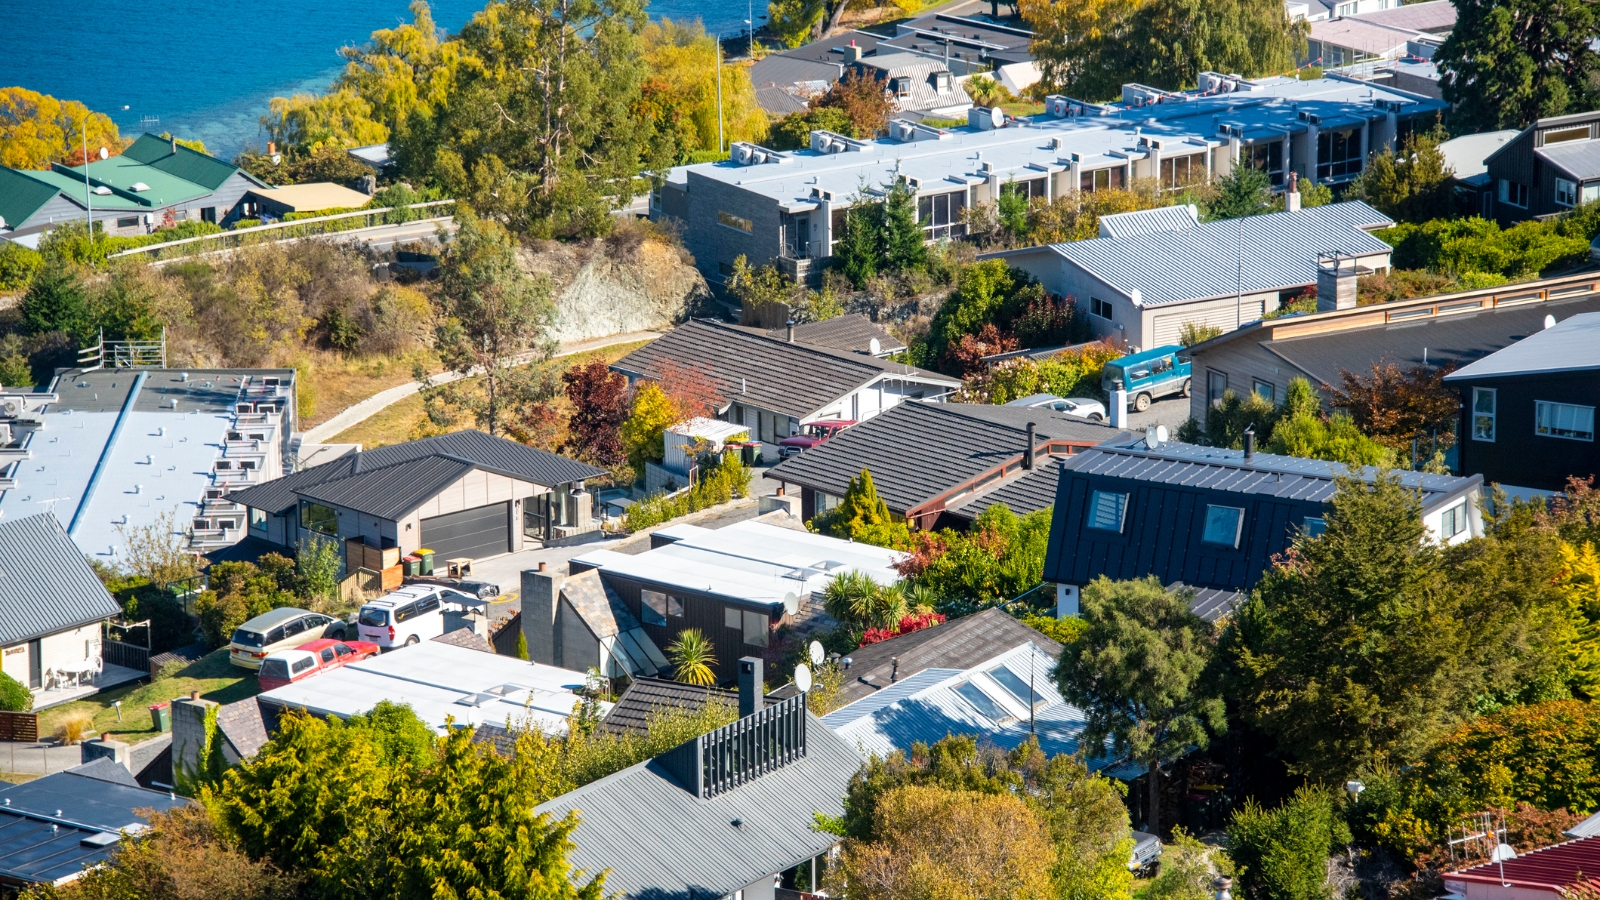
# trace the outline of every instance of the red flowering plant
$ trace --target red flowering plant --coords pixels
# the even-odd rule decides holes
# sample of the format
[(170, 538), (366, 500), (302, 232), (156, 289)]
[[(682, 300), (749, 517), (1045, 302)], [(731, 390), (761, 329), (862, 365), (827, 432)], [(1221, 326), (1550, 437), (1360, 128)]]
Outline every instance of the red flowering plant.
[(863, 647), (946, 622), (946, 616), (935, 612), (927, 612), (920, 614), (908, 614), (902, 617), (893, 628), (869, 628), (864, 631), (859, 646)]

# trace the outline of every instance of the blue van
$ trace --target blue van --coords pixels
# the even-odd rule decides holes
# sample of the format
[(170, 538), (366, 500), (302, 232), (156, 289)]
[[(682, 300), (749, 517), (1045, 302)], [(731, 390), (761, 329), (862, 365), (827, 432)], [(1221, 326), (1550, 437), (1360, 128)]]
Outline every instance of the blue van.
[(1116, 382), (1120, 380), (1129, 398), (1129, 407), (1142, 413), (1149, 408), (1153, 400), (1172, 395), (1188, 397), (1191, 391), (1191, 363), (1183, 345), (1167, 345), (1120, 358), (1105, 365), (1102, 378), (1102, 386), (1108, 395), (1116, 388)]

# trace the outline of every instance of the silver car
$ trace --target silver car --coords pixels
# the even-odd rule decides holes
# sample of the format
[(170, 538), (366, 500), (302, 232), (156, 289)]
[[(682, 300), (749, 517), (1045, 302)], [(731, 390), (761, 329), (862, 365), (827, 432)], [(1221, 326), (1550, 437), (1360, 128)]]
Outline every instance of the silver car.
[(1047, 393), (1040, 393), (1008, 402), (1005, 406), (1033, 408), (1044, 407), (1061, 414), (1097, 422), (1105, 422), (1107, 417), (1104, 405), (1096, 400), (1084, 398), (1063, 398)]

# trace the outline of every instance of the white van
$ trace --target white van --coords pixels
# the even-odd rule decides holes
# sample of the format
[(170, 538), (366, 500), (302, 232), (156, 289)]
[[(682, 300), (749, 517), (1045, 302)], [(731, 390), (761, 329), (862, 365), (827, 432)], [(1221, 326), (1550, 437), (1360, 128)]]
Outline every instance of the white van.
[(481, 606), (481, 601), (460, 592), (433, 585), (410, 585), (363, 605), (358, 613), (357, 630), (360, 640), (371, 642), (386, 650), (440, 636), (445, 633), (444, 604)]

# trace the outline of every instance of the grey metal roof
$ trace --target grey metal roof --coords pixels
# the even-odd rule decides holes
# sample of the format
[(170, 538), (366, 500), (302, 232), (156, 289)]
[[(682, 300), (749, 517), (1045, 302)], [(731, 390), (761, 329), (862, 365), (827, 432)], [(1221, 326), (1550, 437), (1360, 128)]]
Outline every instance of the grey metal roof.
[(598, 730), (605, 733), (643, 735), (647, 733), (650, 717), (659, 710), (682, 710), (697, 711), (714, 700), (724, 704), (734, 711), (738, 709), (738, 691), (688, 684), (656, 678), (639, 678), (633, 680), (598, 726)]
[(615, 362), (611, 368), (633, 375), (656, 379), (668, 363), (681, 367), (703, 368), (713, 381), (724, 403), (735, 402), (803, 419), (883, 375), (902, 375), (938, 386), (959, 387), (959, 379), (867, 356), (758, 335), (734, 326), (702, 320), (692, 320)]
[(93, 773), (65, 771), (17, 785), (0, 784), (0, 876), (0, 880), (27, 883), (50, 883), (79, 874), (86, 867), (101, 864), (117, 850), (120, 830), (147, 823), (141, 810), (164, 812), (191, 802), (170, 794), (106, 780)]
[(857, 649), (849, 654), (852, 661), (839, 696), (840, 703), (851, 703), (890, 686), (894, 667), (893, 660), (898, 659), (900, 680), (928, 668), (961, 669), (970, 668), (1023, 644), (1032, 642), (1053, 657), (1059, 658), (1061, 645), (1000, 609), (993, 608)]
[(1093, 444), (1116, 436), (1120, 432), (1106, 425), (1061, 416), (1048, 410), (971, 404), (943, 404), (906, 402), (846, 430), (830, 440), (774, 467), (767, 476), (840, 496), (862, 469), (871, 471), (877, 491), (892, 510), (901, 513), (1022, 455), (1028, 421), (1037, 423), (1036, 438)]
[(1017, 476), (1011, 476), (992, 489), (987, 489), (948, 508), (948, 512), (970, 519), (976, 519), (992, 506), (1002, 503), (1019, 516), (1049, 507), (1055, 502), (1060, 469), (1051, 459), (1040, 459), (1034, 469)]
[[(1242, 291), (1249, 293), (1315, 284), (1317, 254), (1327, 251), (1363, 256), (1388, 253), (1391, 248), (1366, 230), (1393, 226), (1394, 221), (1361, 201), (1351, 201), (1318, 207), (1205, 223), (1183, 231), (1151, 233), (1121, 238), (1110, 237), (1050, 245), (1056, 253), (1128, 295), (1139, 291), (1138, 305), (1145, 308), (1233, 294), (1240, 289), (1239, 248), (1243, 246)], [(1005, 251), (995, 255), (1002, 257), (1024, 251)]]
[(122, 612), (89, 565), (83, 553), (62, 528), (55, 514), (47, 512), (21, 518), (0, 520), (0, 645), (9, 645), (115, 616)]
[(298, 489), (297, 493), (302, 497), (388, 519), (397, 519), (417, 508), (476, 467), (473, 463), (456, 457), (440, 455), (396, 464)]
[(1498, 376), (1587, 370), (1600, 368), (1600, 311), (1571, 316), (1549, 328), (1538, 331), (1494, 353), (1461, 368), (1445, 377), (1448, 382)]
[(880, 46), (878, 54), (861, 60), (858, 66), (875, 70), (887, 79), (906, 79), (907, 93), (895, 96), (893, 101), (898, 109), (911, 111), (970, 106), (972, 99), (963, 86), (952, 75), (947, 82), (948, 89), (941, 93), (937, 88), (937, 74), (949, 72), (942, 60), (917, 53), (907, 52), (884, 52), (888, 47)]
[(1584, 140), (1541, 147), (1534, 151), (1537, 156), (1576, 179), (1582, 180), (1600, 177), (1600, 140)]
[[(880, 347), (879, 355), (906, 350), (905, 344), (863, 314), (846, 314), (822, 321), (797, 324), (794, 331), (796, 341), (852, 353), (869, 354), (871, 340), (878, 339)], [(787, 325), (763, 331), (759, 329), (746, 329), (779, 340), (787, 340)]]
[(1199, 224), (1198, 209), (1192, 204), (1169, 206), (1101, 216), (1099, 220), (1099, 237), (1129, 237), (1147, 234), (1176, 232), (1194, 228)]
[(480, 468), (548, 487), (605, 475), (604, 471), (572, 459), (472, 429), (468, 429), (345, 455), (334, 460), (229, 495), (230, 500), (278, 514), (297, 505), (299, 492), (323, 483), (399, 464), (435, 457), (444, 457), (467, 461)]
[(861, 761), (853, 749), (813, 717), (806, 727), (806, 755), (709, 799), (698, 798), (679, 785), (659, 762), (651, 759), (539, 805), (535, 812), (558, 818), (572, 812), (580, 816), (568, 857), (575, 883), (584, 883), (602, 870), (608, 870), (604, 890), (630, 900), (705, 900), (726, 896), (762, 878), (828, 851), (839, 839), (815, 828), (815, 815), (840, 816), (843, 812), (842, 798)]

